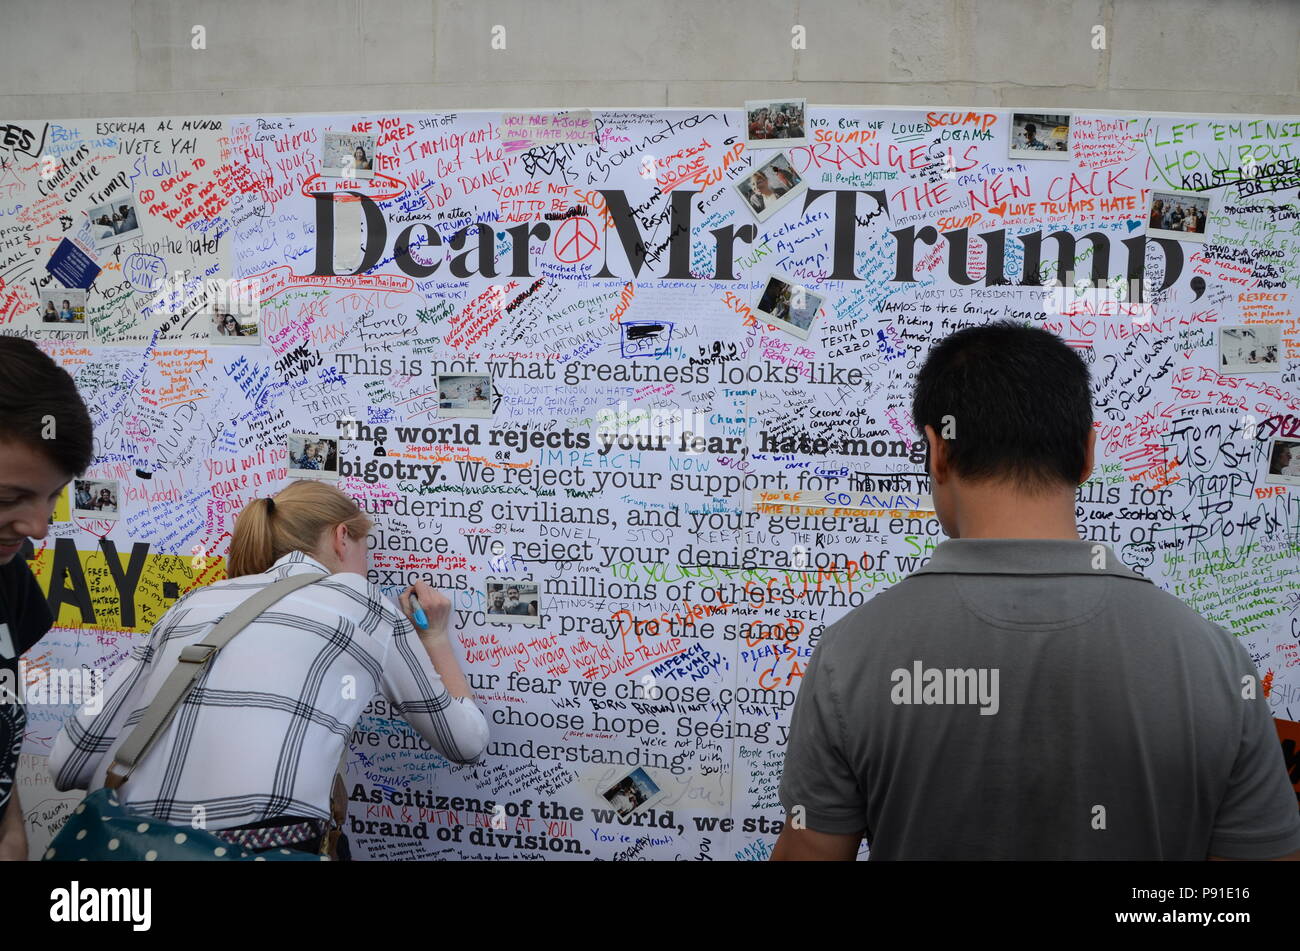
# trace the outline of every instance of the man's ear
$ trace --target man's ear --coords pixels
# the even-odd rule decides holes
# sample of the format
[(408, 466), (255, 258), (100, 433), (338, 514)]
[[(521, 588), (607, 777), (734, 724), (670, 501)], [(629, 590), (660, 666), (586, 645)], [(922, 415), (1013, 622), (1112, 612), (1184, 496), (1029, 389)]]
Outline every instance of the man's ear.
[(1086, 443), (1084, 466), (1082, 474), (1079, 480), (1080, 485), (1086, 482), (1090, 477), (1094, 468), (1095, 458), (1096, 428), (1090, 427)]
[(948, 478), (948, 472), (947, 447), (945, 441), (939, 437), (932, 426), (927, 424), (924, 429), (928, 446), (929, 466), (929, 475), (934, 482), (941, 483), (946, 482)]

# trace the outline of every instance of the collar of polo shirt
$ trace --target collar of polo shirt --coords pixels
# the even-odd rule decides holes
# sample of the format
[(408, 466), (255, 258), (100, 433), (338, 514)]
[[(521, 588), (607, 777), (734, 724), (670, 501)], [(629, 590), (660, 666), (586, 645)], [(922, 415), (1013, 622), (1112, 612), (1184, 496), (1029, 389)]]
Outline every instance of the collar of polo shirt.
[(1097, 541), (1068, 539), (980, 539), (946, 539), (935, 548), (928, 563), (912, 574), (938, 573), (1045, 575), (1071, 574), (1086, 575), (1111, 575), (1151, 583), (1149, 579), (1129, 569), (1108, 545)]

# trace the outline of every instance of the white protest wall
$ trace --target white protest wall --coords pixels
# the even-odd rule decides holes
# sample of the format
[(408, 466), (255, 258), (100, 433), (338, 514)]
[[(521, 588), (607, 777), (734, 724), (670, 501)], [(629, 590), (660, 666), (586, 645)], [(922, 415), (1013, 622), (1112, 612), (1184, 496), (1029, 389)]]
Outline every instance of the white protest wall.
[[(33, 564), (43, 585), (62, 591), (58, 626), (28, 658), (35, 667), (111, 669), (179, 593), (220, 576), (234, 516), (243, 504), (286, 483), (286, 440), (292, 432), (337, 436), (340, 418), (386, 428), (385, 439), (342, 439), (343, 487), (375, 515), (374, 580), (390, 594), (426, 577), (453, 596), (455, 633), (494, 736), (482, 765), (451, 766), (376, 702), (356, 728), (348, 768), (354, 850), (364, 858), (765, 858), (774, 843), (784, 738), (802, 670), (824, 627), (921, 564), (941, 537), (934, 518), (894, 516), (923, 508), (927, 488), (908, 419), (911, 379), (929, 344), (958, 326), (1008, 316), (1044, 324), (1076, 347), (1093, 369), (1099, 468), (1078, 502), (1081, 531), (1248, 642), (1279, 718), (1298, 714), (1296, 575), (1300, 510), (1294, 482), (1268, 476), (1269, 444), (1300, 416), (1300, 332), (1293, 314), (1299, 215), (1296, 118), (1077, 112), (1065, 161), (1009, 157), (1010, 112), (810, 106), (810, 142), (788, 150), (805, 192), (759, 223), (733, 185), (776, 153), (746, 147), (739, 108), (575, 111), (548, 145), (498, 111), (11, 122), (6, 129), (0, 189), (0, 328), (37, 337), (75, 376), (96, 422), (98, 458), (89, 478), (116, 481), (123, 507), (116, 520), (62, 516)], [(1142, 276), (1142, 304), (1118, 282), (1081, 294), (1028, 285), (1023, 234), (1073, 234), (1082, 275), (1108, 249), (1107, 277)], [(35, 320), (50, 254), (68, 238), (103, 268), (87, 296), (85, 333)], [(228, 346), (209, 334), (200, 310), (205, 278), (247, 280), (257, 287), (262, 337), (256, 346)], [(69, 707), (31, 705), (23, 798), (37, 852), (71, 803), (31, 779)], [(1210, 198), (1207, 241), (1145, 241), (1152, 190)], [(368, 199), (335, 202), (336, 264), (353, 255), (363, 207), (378, 215), (363, 231), (376, 263), (360, 276), (318, 275), (318, 195), (340, 190)], [(757, 318), (752, 310), (774, 270), (808, 286), (819, 308), (806, 340)], [(541, 586), (541, 626), (485, 622), (484, 578), (531, 579)], [(1221, 372), (1221, 327), (1276, 325), (1281, 351), (1272, 369)], [(436, 372), (491, 373), (492, 417), (451, 419), (439, 414)], [(639, 763), (661, 789), (650, 826), (616, 822), (599, 794)], [(376, 135), (373, 179), (347, 182), (320, 173), (327, 132)], [(90, 208), (134, 199), (141, 234), (96, 240)], [(1006, 286), (988, 286), (984, 233), (1003, 231)], [(764, 450), (763, 436), (827, 441), (827, 452)], [(600, 437), (620, 425), (667, 441), (624, 448)], [(805, 520), (761, 510), (771, 501), (818, 505)], [(1044, 238), (1038, 280), (1056, 276), (1058, 239)], [(399, 262), (398, 233), (413, 225), (412, 261)], [(681, 451), (681, 431), (707, 437), (698, 452)], [(376, 468), (397, 462), (421, 468), (401, 477)]]

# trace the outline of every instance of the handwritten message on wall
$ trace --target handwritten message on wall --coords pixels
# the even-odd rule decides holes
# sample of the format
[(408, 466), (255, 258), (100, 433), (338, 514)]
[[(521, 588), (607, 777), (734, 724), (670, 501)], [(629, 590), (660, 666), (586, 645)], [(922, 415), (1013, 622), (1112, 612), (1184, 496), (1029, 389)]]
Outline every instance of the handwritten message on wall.
[[(453, 598), (452, 628), (493, 738), (481, 764), (450, 765), (376, 697), (352, 734), (347, 774), (353, 853), (368, 859), (766, 859), (785, 818), (776, 796), (791, 713), (805, 667), (825, 627), (923, 564), (942, 536), (930, 509), (923, 447), (910, 424), (911, 382), (930, 344), (959, 327), (1008, 317), (1052, 329), (1080, 353), (1093, 372), (1098, 468), (1078, 493), (1079, 530), (1246, 642), (1279, 720), (1300, 719), (1300, 476), (1300, 326), (1293, 310), (1300, 274), (1300, 120), (1076, 113), (1063, 156), (1027, 156), (1012, 113), (809, 107), (803, 143), (773, 150), (747, 143), (744, 109), (179, 118), (0, 124), (0, 332), (32, 336), (74, 376), (96, 423), (96, 454), (85, 491), (111, 491), (111, 508), (73, 499), (32, 562), (58, 620), (29, 663), (110, 671), (180, 594), (222, 577), (234, 518), (250, 499), (275, 492), (317, 458), (375, 520), (370, 578), (390, 596), (423, 579)], [(45, 755), (68, 706), (31, 708), (25, 753)], [(766, 201), (743, 186), (761, 169), (775, 187)]]

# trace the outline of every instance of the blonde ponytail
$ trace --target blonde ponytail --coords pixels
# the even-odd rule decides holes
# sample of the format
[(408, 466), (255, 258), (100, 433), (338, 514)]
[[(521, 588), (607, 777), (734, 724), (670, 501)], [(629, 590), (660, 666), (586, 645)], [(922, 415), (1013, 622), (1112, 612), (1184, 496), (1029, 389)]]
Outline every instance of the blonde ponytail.
[(352, 539), (363, 540), (374, 524), (355, 502), (334, 486), (316, 480), (302, 480), (290, 484), (272, 498), (253, 499), (243, 510), (236, 520), (227, 562), (229, 578), (264, 572), (283, 555), (296, 550), (315, 555), (323, 532), (339, 524), (345, 524)]

